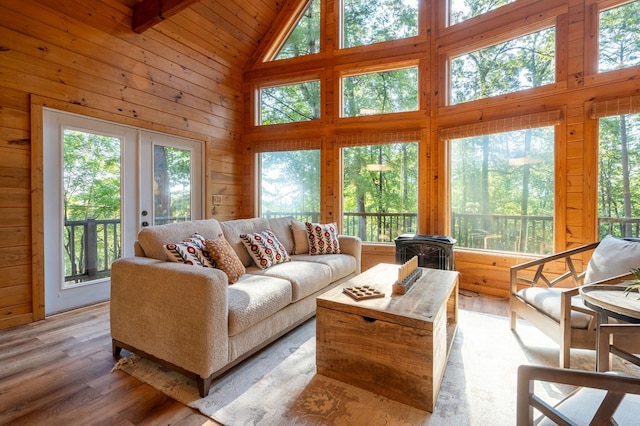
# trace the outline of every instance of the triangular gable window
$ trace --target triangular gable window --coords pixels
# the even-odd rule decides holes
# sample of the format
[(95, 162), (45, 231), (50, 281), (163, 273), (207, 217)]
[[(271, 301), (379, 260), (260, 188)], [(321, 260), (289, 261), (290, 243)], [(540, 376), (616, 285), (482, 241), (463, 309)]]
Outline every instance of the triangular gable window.
[(320, 53), (320, 0), (311, 0), (298, 19), (293, 29), (280, 48), (272, 60), (277, 60)]

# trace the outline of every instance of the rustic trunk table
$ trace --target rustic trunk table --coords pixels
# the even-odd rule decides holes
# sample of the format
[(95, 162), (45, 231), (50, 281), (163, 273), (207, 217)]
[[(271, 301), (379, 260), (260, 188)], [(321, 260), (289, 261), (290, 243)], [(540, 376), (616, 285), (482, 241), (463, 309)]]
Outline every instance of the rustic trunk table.
[[(457, 327), (458, 303), (458, 272), (423, 268), (422, 275), (405, 295), (392, 295), (392, 286), (396, 280), (399, 265), (389, 264), (379, 264), (317, 298), (317, 351), (316, 360), (318, 373), (356, 386), (414, 407), (432, 412), (434, 407)], [(343, 287), (368, 285), (385, 293), (384, 297), (357, 301), (343, 292)]]

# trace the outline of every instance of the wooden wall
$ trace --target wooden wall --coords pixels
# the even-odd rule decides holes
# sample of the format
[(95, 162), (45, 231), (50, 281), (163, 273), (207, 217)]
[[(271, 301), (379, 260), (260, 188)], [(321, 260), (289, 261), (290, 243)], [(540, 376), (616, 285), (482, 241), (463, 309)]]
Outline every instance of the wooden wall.
[[(232, 2), (217, 0), (203, 0), (139, 35), (131, 30), (132, 8), (136, 0), (30, 0), (26, 1), (0, 0), (0, 329), (43, 318), (42, 237), (38, 224), (43, 207), (38, 182), (42, 158), (37, 156), (41, 134), (38, 124), (43, 105), (116, 122), (206, 141), (206, 215), (223, 219), (236, 218), (242, 214), (242, 169), (239, 158), (241, 134), (242, 92), (242, 69), (277, 13), (277, 2), (269, 0), (246, 2), (240, 8)], [(222, 195), (222, 202), (212, 215), (211, 197), (214, 193)], [(31, 158), (32, 148), (37, 155)]]
[[(597, 240), (596, 224), (597, 156), (596, 123), (589, 115), (591, 103), (596, 100), (627, 96), (640, 93), (640, 67), (598, 74), (596, 70), (598, 8), (623, 3), (619, 0), (560, 0), (551, 2), (518, 0), (495, 11), (449, 28), (444, 25), (444, 0), (421, 2), (421, 27), (419, 37), (344, 50), (338, 50), (338, 0), (328, 0), (322, 3), (326, 13), (323, 23), (320, 54), (272, 62), (262, 60), (273, 44), (283, 39), (282, 26), (290, 22), (282, 15), (295, 9), (295, 1), (286, 3), (274, 26), (255, 53), (245, 73), (244, 88), (245, 103), (243, 137), (248, 152), (255, 152), (279, 142), (288, 148), (304, 147), (304, 138), (310, 135), (321, 139), (321, 156), (323, 176), (321, 210), (322, 220), (340, 220), (340, 168), (338, 139), (342, 135), (417, 130), (424, 132), (420, 144), (420, 174), (419, 233), (449, 235), (447, 192), (447, 145), (438, 138), (438, 130), (452, 126), (553, 110), (561, 110), (564, 119), (556, 128), (555, 251), (561, 250)], [(492, 44), (547, 25), (555, 25), (557, 38), (556, 80), (554, 84), (506, 95), (450, 106), (445, 104), (447, 55), (456, 55), (473, 45)], [(339, 118), (339, 78), (341, 73), (358, 72), (406, 61), (418, 61), (421, 70), (420, 89), (420, 110), (416, 112), (352, 118)], [(295, 80), (302, 76), (316, 76), (321, 79), (323, 112), (319, 121), (258, 127), (253, 124), (255, 95), (260, 86)], [(456, 268), (461, 271), (461, 288), (505, 297), (508, 292), (509, 267), (530, 258), (524, 255), (466, 250), (458, 248), (456, 252)], [(393, 245), (366, 244), (363, 251), (363, 267), (369, 267), (381, 261), (394, 262)], [(254, 180), (248, 180), (246, 192), (255, 193)], [(253, 169), (253, 157), (247, 156), (249, 170)]]

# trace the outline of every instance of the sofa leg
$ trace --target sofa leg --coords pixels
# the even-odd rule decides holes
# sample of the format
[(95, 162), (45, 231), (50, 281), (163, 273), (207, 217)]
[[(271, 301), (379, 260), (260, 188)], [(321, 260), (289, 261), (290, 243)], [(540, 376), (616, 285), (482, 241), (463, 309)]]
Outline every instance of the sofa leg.
[(207, 396), (212, 383), (212, 376), (210, 376), (206, 378), (202, 378), (201, 376), (197, 376), (196, 379), (199, 395), (203, 398)]
[(112, 349), (113, 357), (116, 358), (120, 357), (122, 348), (121, 347), (117, 345), (116, 341), (112, 339)]

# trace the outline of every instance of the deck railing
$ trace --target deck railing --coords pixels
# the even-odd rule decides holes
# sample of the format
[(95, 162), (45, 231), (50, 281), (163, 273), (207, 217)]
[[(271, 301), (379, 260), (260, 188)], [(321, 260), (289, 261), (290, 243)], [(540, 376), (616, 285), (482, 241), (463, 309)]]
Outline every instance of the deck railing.
[[(456, 246), (461, 247), (544, 254), (552, 253), (553, 245), (553, 218), (549, 216), (532, 216), (461, 214), (452, 214), (452, 237), (456, 239)], [(90, 219), (82, 221), (65, 221), (66, 282), (80, 282), (109, 276), (111, 263), (121, 256), (120, 237), (121, 231), (119, 219), (96, 220)], [(416, 233), (417, 221), (417, 213), (366, 213), (346, 212), (343, 216), (343, 234), (359, 236), (365, 242), (393, 242), (394, 238), (404, 233)], [(609, 234), (619, 237), (633, 237), (640, 238), (640, 218), (629, 219), (619, 218), (599, 218), (600, 237)], [(320, 222), (320, 212), (267, 212), (262, 216), (269, 218), (292, 216), (301, 222)], [(183, 217), (163, 219), (161, 223), (185, 220)]]
[(120, 235), (120, 219), (97, 220), (93, 219), (79, 221), (65, 221), (65, 239), (64, 243), (65, 253), (65, 282), (74, 282), (78, 283), (104, 277), (109, 276), (112, 262), (121, 256)]

